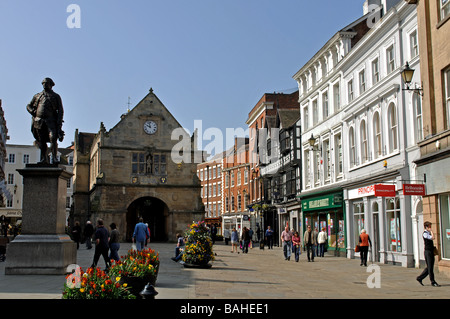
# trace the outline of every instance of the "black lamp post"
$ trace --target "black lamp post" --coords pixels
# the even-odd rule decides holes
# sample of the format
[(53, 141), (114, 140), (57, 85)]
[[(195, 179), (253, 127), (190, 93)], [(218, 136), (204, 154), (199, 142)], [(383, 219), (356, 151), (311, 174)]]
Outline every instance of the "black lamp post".
[(311, 148), (311, 151), (317, 151), (321, 152), (321, 148), (319, 146), (316, 150), (315, 147), (316, 140), (313, 135), (312, 133), (311, 136), (308, 140), (309, 144)]

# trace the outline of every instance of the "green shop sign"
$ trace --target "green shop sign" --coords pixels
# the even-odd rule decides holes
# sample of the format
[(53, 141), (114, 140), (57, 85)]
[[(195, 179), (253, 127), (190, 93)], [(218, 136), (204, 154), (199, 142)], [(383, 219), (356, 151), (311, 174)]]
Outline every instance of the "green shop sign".
[(343, 199), (343, 198), (342, 194), (332, 194), (324, 196), (308, 199), (303, 199), (302, 202), (302, 210), (305, 211), (321, 210), (328, 209), (338, 208), (342, 207)]

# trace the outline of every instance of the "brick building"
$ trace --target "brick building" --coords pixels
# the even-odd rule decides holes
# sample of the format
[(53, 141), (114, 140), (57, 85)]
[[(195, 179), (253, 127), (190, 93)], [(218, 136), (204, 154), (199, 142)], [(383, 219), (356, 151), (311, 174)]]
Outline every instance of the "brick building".
[[(270, 160), (266, 151), (268, 133), (270, 133), (269, 123), (275, 123), (278, 110), (285, 109), (299, 109), (298, 97), (299, 99), (298, 91), (289, 94), (281, 93), (265, 93), (256, 104), (249, 113), (246, 123), (249, 129), (249, 204), (256, 205), (257, 209), (256, 214), (258, 220), (265, 219), (262, 223), (262, 229), (266, 229), (269, 224), (273, 230), (277, 231), (279, 227), (278, 215), (274, 206), (270, 205), (271, 201), (264, 196), (264, 182), (261, 175), (261, 164), (265, 165), (269, 164)], [(261, 217), (261, 211), (264, 204), (265, 209)], [(275, 236), (276, 241), (279, 236)], [(260, 149), (261, 145), (264, 148)]]
[(203, 204), (205, 208), (205, 222), (209, 225), (216, 224), (218, 228), (218, 235), (222, 235), (222, 171), (223, 153), (214, 156), (210, 159), (202, 163), (197, 165), (197, 174), (201, 184), (201, 195)]
[(449, 40), (450, 28), (450, 2), (442, 0), (431, 1), (419, 0), (409, 0), (410, 5), (417, 7), (418, 25), (418, 44), (420, 56), (420, 70), (421, 80), (410, 84), (411, 88), (419, 88), (423, 89), (422, 109), (423, 135), (418, 144), (420, 148), (420, 159), (415, 161), (419, 177), (425, 179), (426, 193), (419, 209), (423, 209), (423, 216), (417, 216), (419, 226), (423, 229), (423, 221), (429, 221), (433, 223), (433, 230), (436, 235), (435, 243), (439, 251), (437, 268), (450, 277), (450, 174), (448, 169), (450, 165), (450, 44)]
[(248, 138), (235, 138), (235, 145), (226, 151), (223, 158), (222, 176), (223, 182), (222, 194), (223, 202), (223, 226), (224, 230), (231, 231), (234, 226), (240, 234), (244, 227), (256, 229), (256, 221), (252, 213), (249, 208), (250, 198), (249, 180), (250, 175), (249, 152), (249, 142)]

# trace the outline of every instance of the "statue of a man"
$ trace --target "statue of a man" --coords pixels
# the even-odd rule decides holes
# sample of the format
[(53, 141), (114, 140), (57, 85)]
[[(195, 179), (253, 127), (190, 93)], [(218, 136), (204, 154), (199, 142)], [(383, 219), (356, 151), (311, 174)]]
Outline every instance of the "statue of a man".
[(50, 150), (52, 155), (53, 163), (57, 163), (57, 151), (58, 147), (57, 140), (62, 142), (64, 137), (64, 132), (62, 131), (63, 115), (63, 107), (61, 97), (56, 93), (52, 89), (55, 84), (52, 79), (46, 78), (42, 81), (43, 91), (35, 95), (31, 101), (27, 106), (27, 110), (32, 116), (32, 123), (31, 130), (37, 145), (41, 149), (40, 161), (39, 163), (45, 164), (49, 163), (47, 142), (50, 142)]

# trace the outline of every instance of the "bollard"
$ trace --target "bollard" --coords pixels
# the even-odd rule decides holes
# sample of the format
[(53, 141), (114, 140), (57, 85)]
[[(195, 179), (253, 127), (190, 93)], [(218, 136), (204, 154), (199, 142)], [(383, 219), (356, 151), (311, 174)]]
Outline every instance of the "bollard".
[(142, 298), (145, 299), (155, 299), (155, 296), (159, 293), (155, 290), (154, 286), (149, 283), (148, 283), (143, 290), (139, 293)]

